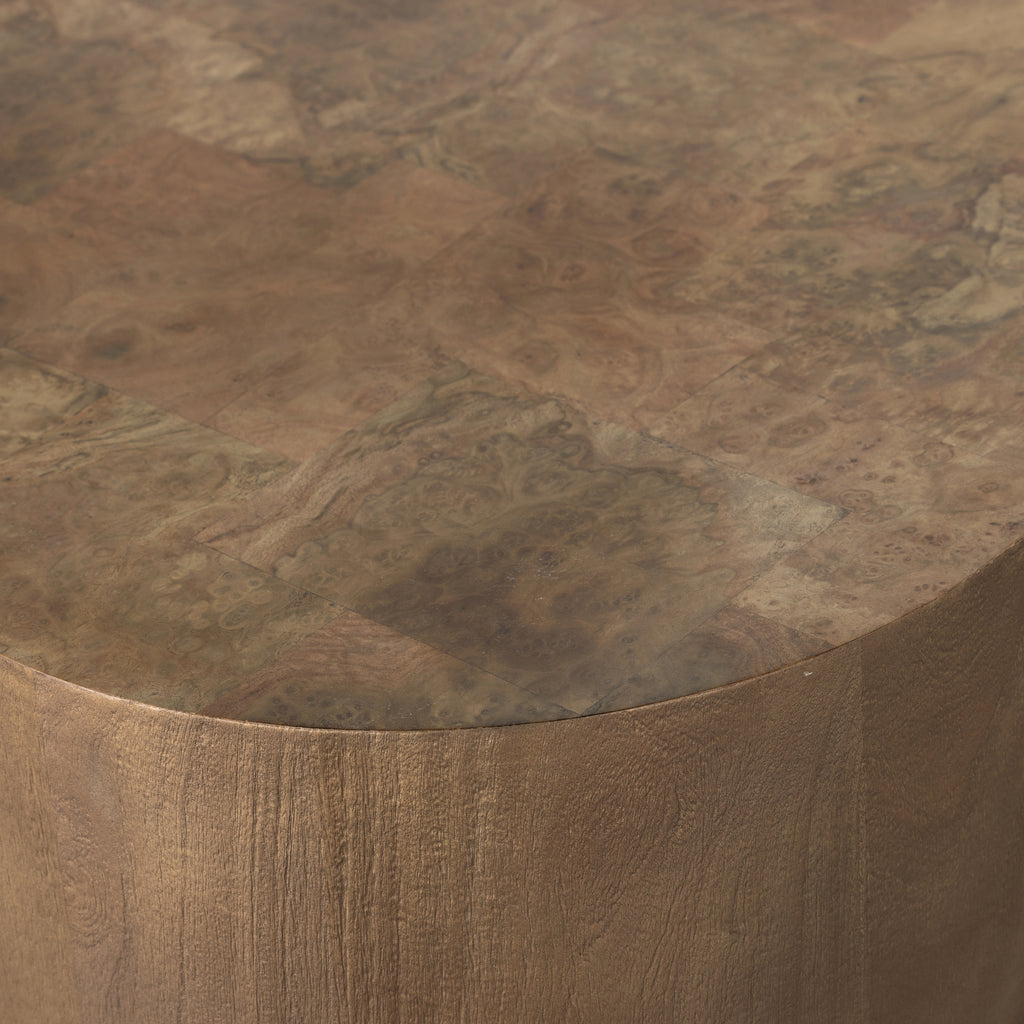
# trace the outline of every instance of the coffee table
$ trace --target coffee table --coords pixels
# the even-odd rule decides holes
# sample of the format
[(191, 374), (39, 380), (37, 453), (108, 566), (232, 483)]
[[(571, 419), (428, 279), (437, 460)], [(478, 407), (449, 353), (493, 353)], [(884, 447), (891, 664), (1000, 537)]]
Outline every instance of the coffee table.
[(0, 754), (0, 1010), (12, 1022), (261, 1021), (1018, 1021), (1024, 1013), (1024, 100), (1024, 7), (1000, 0), (649, 2), (367, 2), (15, 0), (0, 8)]

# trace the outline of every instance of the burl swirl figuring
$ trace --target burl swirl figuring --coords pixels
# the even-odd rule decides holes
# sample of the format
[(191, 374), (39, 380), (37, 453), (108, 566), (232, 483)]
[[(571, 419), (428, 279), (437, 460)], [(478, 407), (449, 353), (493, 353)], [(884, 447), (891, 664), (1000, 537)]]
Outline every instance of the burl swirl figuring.
[(162, 1024), (173, 1021), (561, 1024), (1024, 1022), (1024, 12), (1017, 0), (309, 0), (5, 0), (0, 18), (0, 1018), (12, 1024)]

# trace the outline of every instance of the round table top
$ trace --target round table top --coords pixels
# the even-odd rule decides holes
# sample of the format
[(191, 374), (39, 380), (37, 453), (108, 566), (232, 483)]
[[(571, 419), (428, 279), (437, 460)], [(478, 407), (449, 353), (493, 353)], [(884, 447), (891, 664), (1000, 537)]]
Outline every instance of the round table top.
[(81, 685), (160, 706), (236, 719), (338, 728), (438, 728), (550, 720), (647, 704), (766, 672), (855, 638), (934, 598), (1024, 534), (1024, 54), (1024, 5), (1015, 0), (752, 0), (655, 3), (642, 0), (248, 0), (11, 0), (0, 20), (0, 653)]

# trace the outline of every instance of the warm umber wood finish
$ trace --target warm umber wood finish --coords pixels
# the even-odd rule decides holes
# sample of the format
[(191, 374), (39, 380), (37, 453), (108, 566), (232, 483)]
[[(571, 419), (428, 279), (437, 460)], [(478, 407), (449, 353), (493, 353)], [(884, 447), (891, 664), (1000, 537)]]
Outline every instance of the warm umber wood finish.
[(1024, 4), (1006, 0), (0, 0), (0, 1021), (16, 1024), (162, 1024), (166, 1022), (605, 1023), (1024, 1022), (1024, 138)]
[(61, 683), (5, 660), (2, 669), (7, 772), (1, 812), (0, 885), (11, 923), (0, 936), (7, 1020), (77, 1022), (194, 1020), (424, 1022), (476, 1021), (839, 1022), (1017, 1022), (1024, 1013), (1024, 839), (1019, 820), (1024, 801), (1024, 666), (1018, 627), (1024, 612), (1024, 548), (1018, 547), (952, 593), (865, 639), (746, 683), (626, 712), (496, 729), (397, 732), (309, 730), (223, 721), (147, 707)]
[(0, 10), (0, 579), (0, 644), (13, 659), (97, 690), (178, 710), (291, 725), (400, 728), (491, 725), (567, 718), (651, 703), (773, 670), (858, 637), (945, 592), (1024, 533), (1023, 120), (1019, 115), (1021, 9), (1009, 0), (916, 0), (893, 4), (524, 0), (287, 3), (283, 0), (9, 0)]

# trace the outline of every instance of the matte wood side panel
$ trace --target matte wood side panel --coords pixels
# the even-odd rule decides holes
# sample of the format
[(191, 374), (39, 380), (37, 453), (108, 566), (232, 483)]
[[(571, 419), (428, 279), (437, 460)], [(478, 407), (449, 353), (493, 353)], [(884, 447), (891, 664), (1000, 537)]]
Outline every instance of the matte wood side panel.
[(35, 690), (37, 674), (3, 658), (0, 667), (0, 1020), (38, 1024), (61, 1024), (82, 1019), (71, 964), (64, 900), (63, 882), (45, 768)]
[(402, 1020), (617, 1021), (857, 1020), (862, 955), (857, 664), (840, 657), (817, 690), (798, 670), (758, 685), (720, 693), (680, 716), (678, 707), (596, 719), (590, 729), (530, 727), (432, 736), (426, 745), (409, 733), (399, 738), (398, 842), (401, 884), (398, 978)]
[(399, 733), (293, 729), (207, 719), (117, 700), (2, 662), (4, 789), (0, 881), (5, 893), (0, 941), (6, 969), (0, 1016), (14, 1024), (197, 1021), (494, 1022), (807, 1022), (978, 1021), (1017, 1024), (1024, 1018), (1022, 857), (1021, 550), (1017, 550), (923, 610), (864, 639), (774, 674), (663, 704), (581, 719), (499, 728)]
[[(859, 680), (855, 656), (844, 651), (807, 678), (800, 669), (711, 694), (697, 702), (537, 726), (424, 733), (349, 733), (252, 726), (153, 710), (37, 676), (37, 697), (56, 816), (56, 837), (41, 845), (63, 864), (46, 877), (64, 888), (75, 972), (69, 995), (81, 1000), (81, 1021), (107, 1024), (122, 1021), (613, 1021), (858, 1020), (863, 949), (859, 785)], [(35, 931), (38, 920), (14, 924)]]
[(928, 1024), (998, 1024), (1024, 1021), (1024, 604), (1024, 548), (1019, 546), (967, 582), (933, 614), (916, 614), (864, 639), (865, 776), (867, 789), (868, 912), (873, 1006), (876, 1020)]

